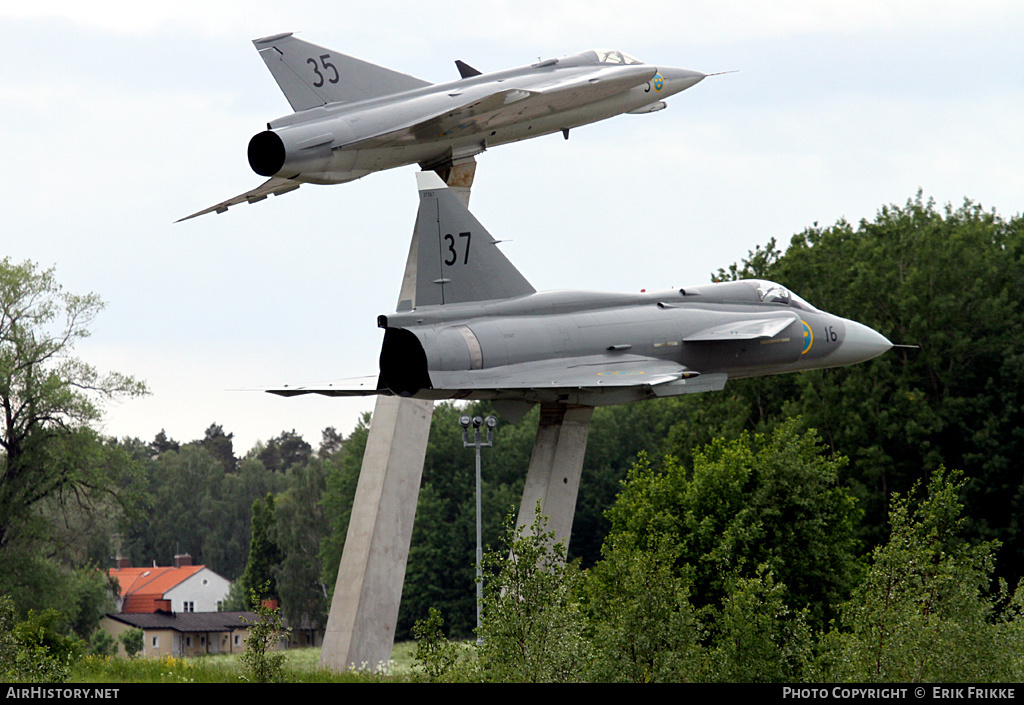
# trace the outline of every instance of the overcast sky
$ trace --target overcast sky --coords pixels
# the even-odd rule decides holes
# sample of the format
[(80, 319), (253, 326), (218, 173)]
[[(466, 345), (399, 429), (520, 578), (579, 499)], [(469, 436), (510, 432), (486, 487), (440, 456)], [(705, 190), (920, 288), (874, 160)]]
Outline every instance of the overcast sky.
[(375, 174), (347, 185), (317, 186), (177, 224), (177, 219), (259, 185), (246, 160), (248, 138), (290, 110), (250, 40), (288, 30), (316, 44), (437, 83), (457, 78), (455, 58), (488, 72), (600, 47), (621, 49), (653, 64), (732, 74), (715, 76), (668, 100), (669, 109), (649, 115), (625, 115), (574, 130), (568, 143), (558, 134), (492, 149), (479, 157), (471, 208), (536, 289), (570, 288), (632, 291), (698, 284), (774, 236), (782, 245), (809, 225), (872, 219), (881, 205), (904, 203), (920, 190), (941, 204), (972, 200), (1007, 217), (1021, 213), (1024, 199), (1024, 7), (1020, 0), (807, 2), (606, 2), (490, 2), (453, 5), (405, 2), (248, 2), (50, 2), (0, 4), (7, 50), (0, 72), (1, 255), (56, 268), (58, 280), (73, 293), (97, 292), (108, 304), (77, 351), (88, 363), (145, 379), (153, 394), (106, 408), (104, 433), (150, 440), (162, 429), (180, 442), (200, 438), (212, 422), (234, 434), (238, 454), (286, 430), (297, 430), (316, 448), (324, 426), (348, 433), (373, 400), (290, 398), (236, 389), (375, 374), (381, 336), (374, 319), (394, 309), (417, 203), (413, 166)]

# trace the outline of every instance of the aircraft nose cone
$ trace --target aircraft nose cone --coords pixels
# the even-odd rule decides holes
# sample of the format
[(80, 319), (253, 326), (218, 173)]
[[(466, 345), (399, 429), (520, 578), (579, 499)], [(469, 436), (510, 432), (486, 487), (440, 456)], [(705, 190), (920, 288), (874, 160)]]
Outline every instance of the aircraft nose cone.
[(887, 351), (892, 348), (892, 343), (881, 334), (862, 324), (854, 321), (845, 320), (845, 335), (838, 349), (832, 353), (830, 361), (837, 365), (851, 365), (871, 359)]
[(667, 84), (675, 91), (680, 91), (693, 86), (705, 78), (705, 74), (699, 72), (686, 69), (668, 67), (666, 68), (659, 68), (658, 72)]

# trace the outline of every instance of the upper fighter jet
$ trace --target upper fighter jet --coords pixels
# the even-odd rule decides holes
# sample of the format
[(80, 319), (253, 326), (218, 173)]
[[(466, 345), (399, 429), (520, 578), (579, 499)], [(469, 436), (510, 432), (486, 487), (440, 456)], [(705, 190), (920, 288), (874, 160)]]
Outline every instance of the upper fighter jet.
[(696, 71), (648, 65), (622, 51), (594, 50), (486, 75), (457, 60), (461, 79), (437, 85), (297, 39), (290, 33), (254, 40), (254, 44), (295, 112), (271, 122), (249, 141), (248, 160), (255, 173), (270, 179), (255, 189), (191, 215), (181, 220), (295, 190), (303, 183), (332, 184), (348, 182), (377, 171), (415, 163), (427, 170), (481, 153), (489, 147), (561, 131), (567, 139), (570, 129), (621, 114), (654, 112), (666, 107), (664, 99), (698, 83), (705, 75)]
[(331, 396), (387, 394), (427, 399), (489, 399), (505, 419), (514, 421), (539, 402), (595, 406), (722, 389), (728, 379), (850, 365), (871, 359), (893, 347), (889, 340), (863, 324), (820, 311), (783, 286), (764, 280), (742, 280), (640, 294), (569, 291), (537, 292), (502, 253), (491, 235), (433, 172), (419, 172), (420, 205), (409, 256), (415, 259), (415, 300), (399, 301), (398, 312), (377, 319), (385, 334), (379, 360), (379, 376), (317, 386), (282, 387), (265, 391), (285, 396), (313, 393)]

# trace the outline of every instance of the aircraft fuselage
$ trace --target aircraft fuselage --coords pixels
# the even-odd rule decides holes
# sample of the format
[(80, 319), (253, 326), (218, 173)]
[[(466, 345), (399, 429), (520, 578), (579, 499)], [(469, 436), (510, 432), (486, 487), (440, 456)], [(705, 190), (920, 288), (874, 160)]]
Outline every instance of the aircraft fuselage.
[[(411, 164), (428, 165), (442, 160), (477, 154), (491, 147), (566, 130), (646, 107), (658, 110), (662, 100), (698, 83), (705, 75), (696, 72), (639, 64), (626, 66), (556, 65), (512, 69), (351, 103), (334, 103), (290, 114), (268, 123), (268, 130), (253, 137), (249, 151), (250, 164), (259, 175), (291, 179), (303, 183), (336, 184), (354, 180), (373, 172)], [(418, 123), (424, 116), (441, 114), (449, 110), (455, 117), (424, 126)], [(503, 93), (498, 110), (487, 100), (498, 91)], [(536, 92), (563, 85), (570, 87), (553, 92), (549, 98)], [(479, 115), (463, 107), (480, 102)]]
[[(381, 356), (381, 380), (395, 393), (426, 398), (450, 398), (448, 381), (468, 371), (492, 369), (504, 379), (514, 380), (517, 369), (533, 370), (546, 360), (574, 360), (578, 366), (600, 368), (589, 389), (571, 392), (558, 388), (557, 370), (550, 389), (494, 389), (465, 393), (462, 398), (549, 401), (598, 405), (720, 388), (728, 379), (850, 365), (875, 357), (892, 346), (884, 337), (863, 325), (816, 309), (778, 285), (758, 280), (744, 280), (652, 293), (630, 294), (560, 291), (539, 293), (509, 300), (423, 308), (380, 317), (379, 324), (387, 330)], [(646, 388), (613, 386), (601, 391), (602, 375), (644, 375), (640, 370), (607, 371), (607, 363), (616, 359), (629, 360), (634, 356), (672, 361), (695, 373), (672, 384)], [(763, 300), (768, 291), (784, 293), (776, 300)]]

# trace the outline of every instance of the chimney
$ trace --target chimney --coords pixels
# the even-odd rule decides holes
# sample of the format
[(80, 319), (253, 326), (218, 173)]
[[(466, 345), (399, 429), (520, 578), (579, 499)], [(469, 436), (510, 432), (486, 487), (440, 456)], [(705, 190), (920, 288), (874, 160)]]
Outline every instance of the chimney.
[(186, 553), (187, 554), (179, 554), (174, 556), (174, 567), (177, 568), (185, 566), (192, 566), (192, 559), (191, 555)]
[(130, 563), (130, 559), (126, 557), (117, 557), (115, 560), (115, 569), (118, 570), (126, 569), (131, 567)]

